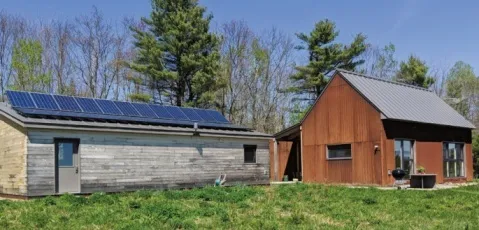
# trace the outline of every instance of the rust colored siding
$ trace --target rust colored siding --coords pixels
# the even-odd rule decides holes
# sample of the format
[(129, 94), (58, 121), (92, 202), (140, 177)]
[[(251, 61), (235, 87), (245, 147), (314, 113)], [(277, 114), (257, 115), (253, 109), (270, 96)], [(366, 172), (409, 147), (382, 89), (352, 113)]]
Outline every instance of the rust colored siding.
[[(384, 145), (385, 161), (384, 165), (386, 166), (385, 170), (392, 170), (396, 168), (395, 162), (394, 143), (394, 139), (399, 139), (404, 138), (414, 140), (415, 160), (416, 170), (420, 165), (425, 168), (427, 173), (437, 174), (436, 183), (453, 182), (457, 182), (472, 181), (473, 177), (473, 161), (471, 144), (471, 130), (467, 129), (432, 125), (394, 121), (384, 121), (385, 133), (383, 144)], [(444, 178), (443, 173), (443, 142), (456, 142), (465, 143), (465, 178)], [(384, 185), (389, 185), (394, 183), (392, 176), (387, 174), (382, 176), (386, 179)]]
[[(383, 130), (379, 112), (371, 105), (344, 80), (341, 76), (337, 75), (333, 79), (304, 121), (302, 126), (303, 134), (303, 181), (310, 182), (345, 183), (374, 184), (381, 183), (382, 162), (381, 151), (375, 153), (374, 149), (374, 145), (381, 146), (381, 138)], [(326, 146), (335, 144), (351, 144), (352, 150), (352, 160), (326, 160)]]
[(422, 166), (426, 169), (426, 173), (437, 174), (436, 179), (436, 183), (443, 183), (444, 179), (443, 174), (443, 151), (442, 142), (419, 142), (421, 141), (415, 143), (416, 157), (416, 168)]
[(331, 160), (327, 161), (327, 166), (328, 176), (327, 181), (331, 183), (352, 183), (353, 181), (353, 173), (352, 160)]
[(472, 181), (474, 176), (473, 161), (472, 147), (471, 143), (467, 143), (465, 146), (465, 157), (466, 177), (467, 181)]
[(279, 167), (278, 176), (278, 180), (282, 180), (285, 173), (286, 168), (291, 151), (292, 145), (293, 147), (293, 142), (291, 141), (279, 141), (278, 144), (278, 155), (279, 153), (278, 160), (278, 169)]
[[(340, 75), (335, 75), (325, 90), (303, 122), (301, 127), (302, 131), (303, 166), (303, 180), (306, 182), (371, 184), (390, 185), (394, 183), (393, 177), (388, 173), (396, 168), (395, 164), (394, 139), (410, 139), (415, 141), (416, 167), (424, 166), (427, 172), (437, 174), (437, 183), (454, 180), (443, 178), (443, 168), (442, 143), (446, 141), (465, 143), (465, 159), (466, 177), (455, 181), (472, 180), (473, 174), (471, 140), (471, 130), (469, 129), (387, 120), (381, 120), (381, 113), (343, 79)], [(325, 159), (327, 146), (336, 144), (351, 144), (352, 150), (352, 159), (339, 161)], [(378, 146), (378, 151), (373, 150)]]

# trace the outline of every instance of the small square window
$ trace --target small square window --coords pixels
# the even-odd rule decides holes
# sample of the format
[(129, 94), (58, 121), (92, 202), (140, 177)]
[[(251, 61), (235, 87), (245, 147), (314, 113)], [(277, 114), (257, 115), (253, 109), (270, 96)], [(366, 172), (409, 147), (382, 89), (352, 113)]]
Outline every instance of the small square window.
[(257, 146), (255, 145), (244, 145), (244, 163), (256, 163), (256, 152)]
[(327, 146), (327, 158), (330, 159), (351, 159), (351, 145), (349, 144), (343, 144), (339, 145), (331, 145)]

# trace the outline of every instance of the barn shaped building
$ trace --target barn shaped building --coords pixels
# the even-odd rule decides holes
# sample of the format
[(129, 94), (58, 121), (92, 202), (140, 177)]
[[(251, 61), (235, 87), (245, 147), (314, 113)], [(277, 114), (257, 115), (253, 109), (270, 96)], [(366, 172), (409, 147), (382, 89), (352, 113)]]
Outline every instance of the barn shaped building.
[(419, 168), (425, 168), (426, 174), (435, 174), (437, 183), (460, 181), (469, 181), (473, 179), (473, 162), (471, 144), (471, 132), (475, 127), (440, 98), (433, 92), (423, 88), (375, 78), (348, 71), (338, 70), (310, 110), (300, 123), (275, 134), (275, 142), (270, 145), (271, 180), (282, 180), (286, 174), (290, 178), (299, 178), (307, 182), (367, 184), (390, 185), (395, 182), (390, 172), (399, 167), (409, 174), (416, 174)]
[(8, 103), (0, 103), (0, 194), (27, 197), (71, 193), (115, 192), (142, 189), (188, 188), (197, 186), (212, 185), (220, 175), (226, 174), (226, 184), (269, 184), (269, 156), (268, 142), (271, 136), (229, 123), (218, 111), (146, 104), (13, 91), (7, 91)]

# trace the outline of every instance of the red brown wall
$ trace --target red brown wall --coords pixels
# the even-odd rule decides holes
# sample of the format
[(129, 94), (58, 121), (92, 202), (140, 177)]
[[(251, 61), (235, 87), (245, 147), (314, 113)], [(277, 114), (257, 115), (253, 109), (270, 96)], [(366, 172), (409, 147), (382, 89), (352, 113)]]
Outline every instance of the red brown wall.
[[(471, 130), (392, 121), (382, 121), (379, 112), (344, 80), (341, 76), (337, 74), (331, 82), (305, 119), (301, 127), (303, 151), (303, 181), (308, 182), (373, 184), (388, 185), (394, 184), (394, 179), (387, 173), (395, 169), (394, 138), (406, 138), (415, 140), (416, 166), (424, 166), (428, 173), (437, 173), (437, 182), (442, 183), (449, 180), (444, 180), (442, 169), (443, 160), (442, 153), (442, 141), (453, 141), (466, 143), (466, 178), (462, 179), (472, 180), (473, 174), (471, 140)], [(350, 144), (352, 148), (352, 160), (326, 160), (326, 145), (342, 144)], [(374, 153), (374, 145), (380, 146), (380, 151)]]
[(286, 168), (293, 144), (293, 142), (291, 141), (278, 141), (278, 171), (278, 180), (282, 180), (285, 173)]
[[(453, 182), (457, 182), (472, 181), (473, 177), (473, 164), (471, 141), (471, 130), (467, 129), (439, 126), (392, 121), (383, 121), (385, 129), (384, 142), (385, 157), (384, 168), (385, 172), (395, 169), (394, 138), (405, 138), (414, 140), (415, 162), (416, 170), (420, 165), (426, 169), (426, 173), (437, 174), (436, 183)], [(465, 178), (444, 178), (443, 173), (443, 142), (456, 142), (465, 143)], [(385, 178), (383, 184), (394, 184), (394, 179), (386, 173), (383, 177)]]
[[(302, 125), (303, 151), (303, 178), (305, 182), (344, 183), (375, 184), (381, 184), (382, 178), (382, 153), (374, 151), (374, 145), (381, 145), (381, 141), (383, 134), (383, 130), (379, 112), (372, 106), (345, 81), (340, 75), (336, 75), (331, 82), (304, 121)], [(334, 144), (351, 144), (352, 150), (352, 160), (326, 160), (326, 146)]]

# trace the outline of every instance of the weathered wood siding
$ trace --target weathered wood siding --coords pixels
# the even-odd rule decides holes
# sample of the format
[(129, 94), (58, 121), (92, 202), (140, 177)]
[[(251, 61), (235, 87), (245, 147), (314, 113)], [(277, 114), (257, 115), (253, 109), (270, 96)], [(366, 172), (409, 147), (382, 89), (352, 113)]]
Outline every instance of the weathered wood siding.
[[(303, 179), (307, 182), (342, 183), (375, 184), (380, 184), (382, 181), (382, 157), (381, 152), (374, 152), (374, 145), (380, 145), (383, 128), (379, 112), (371, 105), (358, 93), (338, 74), (332, 80), (321, 97), (315, 105), (302, 124), (303, 150)], [(326, 146), (335, 144), (351, 144), (352, 152), (352, 160), (326, 160)]]
[[(54, 161), (54, 138), (78, 138), (80, 142), (79, 155), (80, 153), (81, 193), (89, 193), (100, 191), (112, 192), (145, 189), (153, 189), (180, 188), (209, 185), (213, 185), (214, 181), (220, 174), (225, 173), (228, 184), (264, 184), (269, 183), (269, 151), (268, 140), (187, 136), (124, 134), (101, 133), (95, 132), (75, 132), (37, 131), (33, 130), (28, 132), (29, 139), (28, 148), (28, 169), (29, 196), (54, 194), (55, 184)], [(243, 148), (244, 144), (257, 145), (256, 164), (244, 163), (244, 152)]]
[(0, 117), (0, 193), (15, 195), (26, 195), (27, 188), (26, 175), (26, 133), (24, 129), (1, 116)]

